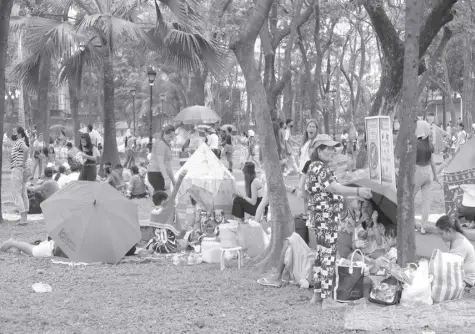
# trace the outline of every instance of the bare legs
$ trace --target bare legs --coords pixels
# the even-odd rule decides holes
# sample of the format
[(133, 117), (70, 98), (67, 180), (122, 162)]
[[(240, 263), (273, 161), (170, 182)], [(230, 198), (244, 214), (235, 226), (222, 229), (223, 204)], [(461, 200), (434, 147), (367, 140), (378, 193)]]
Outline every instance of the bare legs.
[(34, 245), (32, 245), (26, 242), (17, 241), (11, 238), (5, 242), (0, 246), (0, 252), (5, 252), (11, 248), (16, 248), (21, 251), (28, 255), (33, 256), (33, 253), (32, 255)]

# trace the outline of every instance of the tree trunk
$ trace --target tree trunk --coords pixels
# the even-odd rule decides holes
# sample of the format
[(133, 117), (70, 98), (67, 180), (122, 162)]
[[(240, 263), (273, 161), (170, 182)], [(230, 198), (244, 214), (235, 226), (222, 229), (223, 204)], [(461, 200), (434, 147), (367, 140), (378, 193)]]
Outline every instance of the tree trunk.
[(119, 163), (118, 148), (117, 149), (116, 132), (115, 110), (114, 99), (114, 77), (112, 55), (108, 45), (104, 46), (103, 65), (103, 86), (104, 124), (104, 149), (102, 159), (102, 163), (111, 162), (113, 166)]
[(78, 92), (77, 87), (73, 81), (73, 80), (69, 79), (68, 81), (68, 85), (70, 101), (70, 106), (72, 118), (73, 128), (74, 140), (74, 144), (77, 148), (78, 147), (80, 142), (80, 125), (78, 109), (79, 109), (79, 96)]
[[(5, 105), (3, 97), (5, 96), (5, 73), (7, 57), (8, 46), (9, 28), (10, 16), (13, 4), (13, 0), (1, 0), (0, 3), (0, 97), (2, 97), (0, 105), (0, 133), (4, 134), (4, 125)], [(0, 166), (4, 165), (3, 164), (3, 150), (0, 150)], [(2, 179), (3, 173), (0, 173), (0, 194), (2, 190)], [(1, 135), (0, 142), (0, 148), (3, 147), (3, 135)], [(3, 214), (0, 218), (0, 222), (3, 222)], [(1, 200), (0, 203), (0, 212), (3, 212), (1, 206)]]
[[(362, 3), (371, 20), (372, 25), (376, 32), (382, 51), (381, 59), (382, 67), (380, 85), (371, 109), (370, 115), (373, 116), (380, 114), (393, 115), (402, 89), (404, 64), (404, 44), (400, 39), (398, 33), (385, 11), (382, 0), (367, 0)], [(458, 0), (440, 0), (431, 3), (430, 8), (427, 8), (428, 15), (422, 16), (418, 19), (424, 18), (422, 23), (419, 44), (419, 58), (424, 55), (433, 40), (443, 26), (454, 19), (452, 8)], [(422, 66), (419, 71), (424, 70)]]
[(467, 131), (471, 131), (471, 126), (473, 122), (472, 111), (473, 113), (473, 80), (471, 74), (473, 70), (472, 55), (472, 47), (471, 36), (467, 34), (464, 39), (464, 54), (463, 89), (463, 122)]
[(190, 86), (188, 92), (188, 96), (190, 105), (198, 105), (205, 106), (205, 88), (206, 80), (208, 75), (208, 71), (206, 68), (203, 72), (199, 71), (195, 71), (190, 78)]
[(51, 55), (46, 55), (43, 57), (41, 57), (40, 62), (38, 89), (38, 112), (42, 120), (40, 130), (39, 128), (39, 133), (42, 133), (45, 145), (49, 145), (49, 132), (50, 110), (48, 104), (48, 94), (50, 85), (51, 69)]
[(451, 116), (451, 126), (456, 126), (457, 121), (455, 107), (452, 97), (452, 90), (449, 79), (449, 75), (446, 60), (446, 56), (445, 54), (442, 58), (442, 66), (444, 75), (445, 85), (445, 89), (447, 90), (448, 104)]
[(406, 0), (405, 39), (405, 51), (403, 81), (403, 96), (402, 123), (398, 137), (400, 142), (398, 155), (400, 160), (399, 175), (397, 182), (397, 193), (398, 207), (397, 211), (398, 249), (398, 261), (401, 266), (405, 267), (407, 263), (415, 262), (416, 258), (415, 253), (415, 247), (414, 194), (415, 186), (414, 182), (416, 151), (415, 122), (418, 93), (419, 42), (420, 34), (420, 19), (422, 16), (422, 8), (420, 0)]
[(293, 219), (286, 192), (280, 164), (270, 111), (266, 96), (266, 91), (258, 72), (254, 57), (254, 45), (258, 34), (269, 13), (273, 0), (262, 0), (257, 2), (244, 28), (230, 47), (233, 51), (239, 63), (246, 82), (247, 92), (250, 94), (256, 119), (257, 131), (261, 143), (269, 197), (271, 214), (273, 221), (272, 239), (266, 255), (259, 265), (262, 270), (269, 269), (277, 263), (283, 246), (283, 240), (293, 232)]

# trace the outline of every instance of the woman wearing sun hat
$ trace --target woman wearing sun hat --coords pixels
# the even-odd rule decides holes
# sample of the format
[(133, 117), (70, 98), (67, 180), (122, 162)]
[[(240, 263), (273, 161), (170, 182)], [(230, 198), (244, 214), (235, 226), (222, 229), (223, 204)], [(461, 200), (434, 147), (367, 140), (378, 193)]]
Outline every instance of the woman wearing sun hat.
[(371, 190), (367, 188), (357, 187), (348, 187), (338, 183), (333, 171), (330, 169), (329, 164), (333, 159), (335, 152), (335, 148), (340, 146), (341, 144), (335, 141), (327, 134), (320, 134), (315, 137), (312, 145), (313, 149), (310, 158), (310, 163), (305, 164), (308, 168), (306, 171), (307, 177), (305, 187), (308, 197), (308, 206), (309, 214), (307, 226), (315, 230), (317, 250), (314, 271), (314, 282), (315, 284), (314, 295), (311, 302), (315, 303), (332, 296), (333, 280), (334, 270), (337, 253), (337, 239), (340, 226), (340, 215), (343, 211), (343, 196), (357, 196), (367, 199), (371, 198)]

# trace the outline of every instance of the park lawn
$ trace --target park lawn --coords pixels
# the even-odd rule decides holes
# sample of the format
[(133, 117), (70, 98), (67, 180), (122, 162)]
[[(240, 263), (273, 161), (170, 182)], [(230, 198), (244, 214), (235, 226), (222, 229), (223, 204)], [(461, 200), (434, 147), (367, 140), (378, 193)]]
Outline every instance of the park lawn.
[[(344, 330), (343, 310), (326, 310), (308, 304), (313, 292), (289, 286), (278, 289), (261, 287), (255, 282), (261, 275), (248, 263), (239, 271), (232, 262), (232, 267), (220, 272), (219, 265), (203, 264), (192, 266), (184, 265), (174, 266), (170, 258), (164, 258), (159, 262), (138, 264), (96, 265), (72, 267), (52, 263), (50, 259), (38, 259), (12, 253), (0, 254), (0, 333), (19, 333), (30, 332), (53, 333), (149, 333), (154, 332), (201, 333), (352, 333)], [(45, 226), (43, 222), (34, 222), (23, 228), (10, 222), (0, 225), (0, 241), (11, 237), (31, 242), (45, 237)], [(30, 285), (42, 281), (51, 285), (54, 292), (47, 294), (34, 294)], [(151, 207), (149, 200), (142, 200), (140, 206), (140, 218), (147, 218)], [(442, 194), (435, 194), (437, 199), (431, 207), (440, 210), (443, 200)], [(454, 328), (449, 333), (464, 333), (468, 329)], [(8, 183), (5, 179), (3, 191), (8, 191)]]

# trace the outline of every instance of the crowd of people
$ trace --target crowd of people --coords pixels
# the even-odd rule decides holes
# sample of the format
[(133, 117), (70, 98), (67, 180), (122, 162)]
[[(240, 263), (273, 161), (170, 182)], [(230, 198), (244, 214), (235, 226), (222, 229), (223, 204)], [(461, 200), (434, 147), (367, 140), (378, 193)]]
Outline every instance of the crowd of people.
[[(238, 143), (245, 146), (247, 151), (242, 170), (244, 177), (245, 193), (237, 192), (233, 200), (231, 213), (234, 219), (244, 223), (248, 217), (257, 222), (271, 221), (267, 185), (257, 138), (253, 130), (238, 136), (232, 126), (221, 127), (211, 125), (191, 127), (179, 124), (164, 126), (154, 141), (146, 161), (140, 163), (135, 155), (136, 138), (130, 135), (125, 138), (125, 166), (101, 161), (101, 148), (92, 134), (92, 126), (88, 126), (88, 132), (82, 134), (77, 148), (61, 134), (57, 139), (64, 147), (65, 154), (52, 158), (55, 154), (54, 147), (44, 145), (41, 134), (31, 143), (24, 129), (18, 126), (12, 130), (11, 166), (12, 170), (12, 191), (23, 225), (26, 221), (33, 197), (39, 202), (46, 199), (70, 182), (76, 180), (106, 182), (132, 199), (142, 199), (150, 196), (154, 204), (150, 220), (158, 229), (145, 246), (147, 251), (169, 253), (178, 250), (177, 239), (183, 237), (181, 226), (177, 221), (175, 197), (187, 172), (184, 168), (179, 175), (174, 174), (172, 145), (180, 147), (179, 160), (182, 167), (203, 142), (207, 144), (218, 160), (222, 162), (232, 174), (235, 170), (233, 163), (233, 152)], [(308, 229), (314, 230), (316, 250), (311, 267), (312, 276), (305, 279), (314, 289), (313, 302), (331, 298), (334, 285), (334, 268), (338, 257), (346, 257), (355, 249), (361, 250), (372, 271), (377, 273), (380, 268), (379, 258), (395, 251), (397, 226), (370, 201), (373, 192), (369, 188), (349, 186), (339, 183), (331, 166), (338, 147), (343, 146), (342, 154), (348, 154), (348, 171), (356, 169), (355, 158), (358, 142), (358, 134), (354, 125), (350, 123), (339, 143), (326, 134), (318, 134), (318, 122), (310, 118), (306, 123), (301, 141), (297, 142), (292, 134), (293, 121), (289, 119), (280, 123), (276, 136), (284, 176), (298, 174), (300, 184), (293, 192), (304, 204), (303, 218)], [(423, 198), (421, 234), (425, 234), (430, 205), (430, 185), (433, 180), (439, 183), (433, 159), (434, 147), (431, 138), (432, 128), (426, 121), (417, 121), (416, 190), (420, 190)], [(475, 272), (475, 251), (472, 245), (466, 238), (457, 220), (443, 216), (436, 225), (443, 239), (450, 243), (450, 250), (464, 255), (467, 276), (466, 281), (473, 285)], [(289, 268), (286, 255), (291, 247), (295, 253), (307, 254), (309, 249), (293, 235), (286, 241), (277, 272), (273, 276), (259, 280), (260, 284), (268, 286), (280, 286), (285, 270), (292, 272), (295, 268)], [(0, 247), (0, 251), (14, 247), (27, 250), (32, 255), (38, 254), (32, 249), (12, 239)], [(104, 176), (98, 176), (98, 165), (104, 170)], [(342, 232), (350, 237), (342, 242)], [(196, 201), (191, 197), (193, 206)]]

